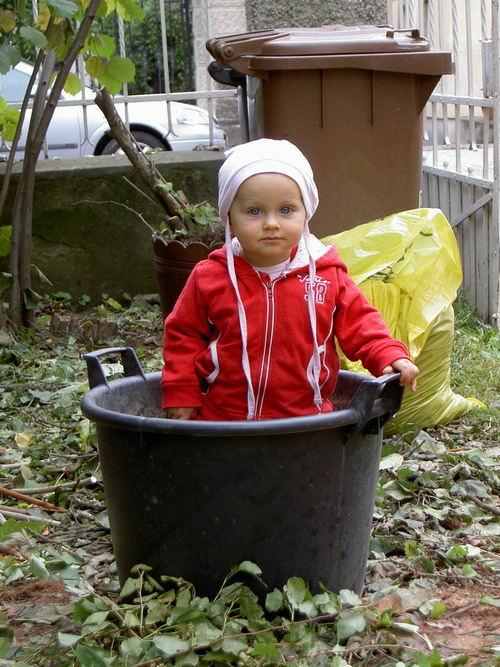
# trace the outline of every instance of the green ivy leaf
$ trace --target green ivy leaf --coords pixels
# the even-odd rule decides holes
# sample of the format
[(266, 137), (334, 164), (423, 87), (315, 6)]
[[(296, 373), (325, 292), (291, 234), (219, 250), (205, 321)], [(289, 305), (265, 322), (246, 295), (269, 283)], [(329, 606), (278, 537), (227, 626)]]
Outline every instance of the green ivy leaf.
[(52, 286), (51, 282), (48, 278), (41, 270), (37, 265), (31, 263), (30, 268), (30, 275), (32, 280), (38, 280), (42, 282)]
[(61, 648), (69, 648), (73, 646), (82, 639), (82, 635), (78, 635), (76, 634), (59, 632), (57, 635), (57, 639), (58, 643)]
[(339, 612), (342, 607), (338, 596), (332, 592), (326, 591), (324, 593), (318, 594), (313, 597), (313, 601), (322, 613), (329, 614), (335, 614)]
[(19, 32), (22, 37), (30, 42), (34, 45), (40, 48), (45, 48), (47, 44), (47, 39), (45, 35), (37, 29), (27, 26), (22, 26)]
[(2, 45), (0, 48), (0, 73), (5, 74), (21, 60), (21, 54), (16, 48), (9, 45)]
[(182, 655), (176, 658), (174, 663), (176, 667), (195, 667), (199, 664), (200, 660), (199, 656), (195, 652), (190, 652), (190, 653)]
[(145, 650), (150, 646), (150, 642), (137, 637), (130, 637), (122, 641), (119, 648), (120, 655), (126, 659), (129, 664), (135, 663), (144, 656)]
[(144, 18), (144, 12), (140, 6), (133, 0), (116, 0), (116, 10), (119, 16), (120, 16), (126, 21), (133, 21), (134, 19), (141, 20)]
[(439, 601), (436, 601), (432, 609), (430, 614), (432, 619), (436, 619), (440, 616), (446, 611), (446, 607), (442, 601), (438, 600)]
[(0, 659), (4, 656), (8, 649), (12, 641), (13, 637), (13, 632), (11, 628), (6, 625), (1, 621), (0, 628)]
[(68, 18), (73, 17), (77, 13), (78, 9), (78, 4), (70, 0), (49, 0), (48, 4), (54, 9), (54, 16), (64, 17)]
[[(117, 56), (113, 56), (106, 65), (104, 75), (106, 81), (111, 80), (117, 84), (121, 85), (121, 84), (133, 81), (135, 74), (135, 66), (128, 58), (124, 58)], [(109, 83), (104, 84), (109, 88)]]
[(463, 565), (462, 569), (461, 570), (462, 575), (469, 578), (477, 576), (478, 574), (471, 565), (467, 563), (467, 564)]
[(0, 31), (5, 33), (13, 30), (16, 26), (16, 18), (14, 12), (10, 10), (2, 10), (0, 13)]
[(266, 595), (265, 601), (265, 605), (266, 609), (270, 612), (277, 612), (283, 605), (283, 595), (281, 591), (276, 587), (274, 590)]
[(491, 596), (487, 594), (479, 596), (478, 600), (480, 604), (488, 605), (500, 609), (500, 598), (494, 598)]
[(115, 53), (116, 47), (116, 43), (114, 39), (108, 35), (102, 34), (94, 34), (88, 39), (87, 46), (89, 51), (96, 56), (104, 58), (110, 58)]
[(96, 611), (92, 613), (85, 619), (84, 624), (85, 630), (87, 633), (91, 632), (95, 632), (103, 629), (108, 626), (108, 622), (107, 622), (110, 611)]
[(41, 298), (40, 295), (30, 288), (25, 289), (23, 294), (25, 307), (28, 309), (32, 309), (36, 307), (40, 301)]
[(238, 656), (240, 652), (244, 652), (248, 650), (248, 645), (246, 641), (242, 638), (230, 638), (223, 640), (221, 645), (223, 652), (227, 653), (231, 655)]
[(308, 590), (306, 585), (303, 579), (297, 577), (293, 577), (288, 580), (283, 589), (289, 602), (294, 608), (298, 608), (299, 605), (305, 600)]
[(82, 82), (80, 78), (74, 73), (70, 72), (67, 77), (64, 87), (65, 92), (71, 95), (75, 95), (82, 90)]
[(205, 619), (200, 621), (194, 622), (194, 636), (196, 645), (200, 646), (209, 644), (221, 637), (222, 631), (209, 621)]
[(97, 80), (101, 80), (103, 75), (105, 74), (105, 64), (102, 58), (95, 56), (91, 56), (86, 60), (85, 64), (85, 68), (90, 77)]
[(280, 653), (278, 649), (275, 644), (275, 640), (271, 641), (263, 642), (258, 640), (250, 652), (251, 657), (258, 657), (271, 659), (279, 657)]
[(453, 562), (457, 562), (467, 556), (467, 550), (463, 547), (459, 545), (455, 545), (448, 549), (445, 555), (447, 559)]
[(258, 602), (258, 598), (251, 590), (243, 586), (239, 599), (240, 612), (244, 618), (252, 620), (260, 619), (264, 616), (264, 611)]
[(0, 228), (0, 257), (9, 255), (10, 250), (10, 243), (12, 228), (11, 226), (4, 226)]
[(122, 84), (115, 79), (114, 79), (107, 74), (104, 70), (98, 77), (98, 81), (100, 86), (105, 86), (109, 92), (112, 96), (116, 95), (121, 92)]
[(338, 640), (342, 641), (352, 636), (363, 632), (366, 626), (366, 621), (365, 617), (361, 612), (348, 610), (340, 613), (337, 623), (337, 632)]
[(379, 470), (388, 470), (386, 469), (397, 470), (403, 464), (404, 460), (403, 456), (397, 453), (391, 453), (380, 460), (379, 466)]
[(115, 658), (108, 657), (108, 653), (101, 649), (88, 646), (84, 644), (79, 644), (75, 651), (79, 666), (82, 667), (107, 667), (111, 665)]
[[(242, 562), (237, 566), (231, 569), (231, 575), (232, 575), (238, 572), (245, 572), (258, 577), (262, 574), (261, 568), (253, 562), (247, 560)], [(164, 186), (171, 186), (169, 187), (161, 188), (167, 191), (172, 191), (172, 183), (165, 183)]]
[(339, 591), (338, 597), (343, 607), (354, 607), (359, 606), (363, 603), (360, 598), (357, 594), (350, 590), (346, 589), (343, 589)]
[(335, 656), (330, 663), (330, 667), (350, 667), (350, 663), (346, 662), (341, 656)]
[(183, 650), (189, 649), (189, 642), (185, 640), (181, 639), (180, 635), (176, 634), (167, 635), (157, 636), (153, 638), (153, 643), (163, 656), (168, 658)]

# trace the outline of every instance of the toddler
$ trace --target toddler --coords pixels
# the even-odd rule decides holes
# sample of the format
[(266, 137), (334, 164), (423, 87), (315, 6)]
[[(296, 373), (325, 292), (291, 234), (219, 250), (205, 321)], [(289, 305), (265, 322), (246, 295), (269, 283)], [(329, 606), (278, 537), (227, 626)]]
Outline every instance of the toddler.
[(226, 225), (226, 244), (196, 265), (172, 312), (166, 319), (164, 339), (164, 366), (161, 380), (163, 408), (170, 419), (231, 420), (255, 420), (299, 416), (332, 411), (331, 397), (337, 381), (339, 366), (335, 337), (349, 360), (359, 360), (375, 376), (396, 371), (401, 373), (401, 384), (415, 390), (418, 370), (409, 357), (406, 345), (392, 338), (378, 311), (372, 307), (350, 278), (334, 246), (325, 245), (310, 233), (308, 224), (318, 205), (318, 194), (309, 162), (297, 147), (285, 140), (261, 139), (240, 145), (228, 151), (219, 173), (219, 212)]

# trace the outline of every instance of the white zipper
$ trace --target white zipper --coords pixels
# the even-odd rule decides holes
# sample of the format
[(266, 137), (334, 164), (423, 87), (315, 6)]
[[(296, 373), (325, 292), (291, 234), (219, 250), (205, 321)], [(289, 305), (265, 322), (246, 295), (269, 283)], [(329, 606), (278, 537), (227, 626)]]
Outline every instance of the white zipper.
[(277, 281), (281, 279), (281, 276), (271, 281), (265, 283), (259, 275), (266, 294), (266, 321), (264, 347), (258, 385), (256, 394), (255, 411), (254, 419), (259, 420), (261, 416), (263, 408), (264, 398), (267, 387), (269, 375), (271, 354), (274, 332), (275, 317), (274, 300), (274, 286)]

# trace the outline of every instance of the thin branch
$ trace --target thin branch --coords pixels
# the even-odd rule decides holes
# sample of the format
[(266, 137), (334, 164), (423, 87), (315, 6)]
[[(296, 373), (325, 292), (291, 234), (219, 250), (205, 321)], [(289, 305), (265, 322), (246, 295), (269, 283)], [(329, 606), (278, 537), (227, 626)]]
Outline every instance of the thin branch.
[[(14, 137), (10, 149), (5, 172), (0, 193), (0, 219), (1, 219), (5, 204), (10, 184), (15, 157), (15, 155), (21, 134), (23, 124), (26, 114), (32, 89), (34, 84), (44, 57), (43, 50), (40, 49), (34, 64), (33, 69), (22, 104), (19, 118)], [(50, 21), (53, 21), (52, 16)]]
[(34, 498), (32, 498), (29, 496), (7, 488), (0, 485), (0, 494), (6, 495), (32, 504), (40, 506), (48, 510), (62, 512), (67, 512), (67, 510), (42, 500)]
[(122, 202), (118, 202), (111, 200), (102, 200), (98, 201), (94, 200), (79, 200), (81, 201), (74, 202), (70, 205), (85, 204), (83, 203), (92, 204), (113, 204), (117, 206), (121, 206), (130, 212), (138, 216), (141, 221), (147, 226), (151, 233), (155, 232), (154, 228), (146, 221), (142, 214), (133, 209)]
[(46, 524), (52, 526), (60, 526), (61, 522), (55, 520), (42, 518), (28, 514), (23, 513), (18, 511), (13, 508), (5, 508), (4, 506), (0, 506), (2, 516), (13, 518), (17, 520), (24, 521), (29, 521)]
[(150, 202), (153, 204), (156, 204), (156, 202), (140, 188), (129, 179), (127, 177), (123, 176), (122, 177), (127, 183), (129, 185), (148, 200)]
[(466, 494), (466, 498), (470, 500), (483, 509), (492, 513), (500, 517), (500, 510), (498, 507), (488, 504), (481, 500), (476, 496), (472, 494)]
[[(42, 487), (38, 487), (23, 489), (23, 493), (28, 496), (47, 494), (54, 493), (57, 491), (67, 489), (75, 489), (93, 485), (95, 485), (98, 481), (96, 477), (92, 476), (84, 479), (79, 482), (73, 482), (63, 483), (51, 486)], [(14, 464), (17, 466), (22, 464)]]

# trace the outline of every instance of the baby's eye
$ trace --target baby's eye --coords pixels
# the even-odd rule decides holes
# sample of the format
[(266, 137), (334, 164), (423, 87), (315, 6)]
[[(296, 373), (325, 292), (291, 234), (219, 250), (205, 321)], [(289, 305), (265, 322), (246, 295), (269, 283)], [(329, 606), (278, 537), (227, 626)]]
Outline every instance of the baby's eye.
[(248, 213), (251, 215), (255, 216), (260, 214), (262, 210), (257, 207), (252, 207), (254, 208), (249, 209)]
[(292, 212), (292, 208), (289, 206), (282, 206), (280, 210), (282, 214), (287, 215), (291, 213)]

